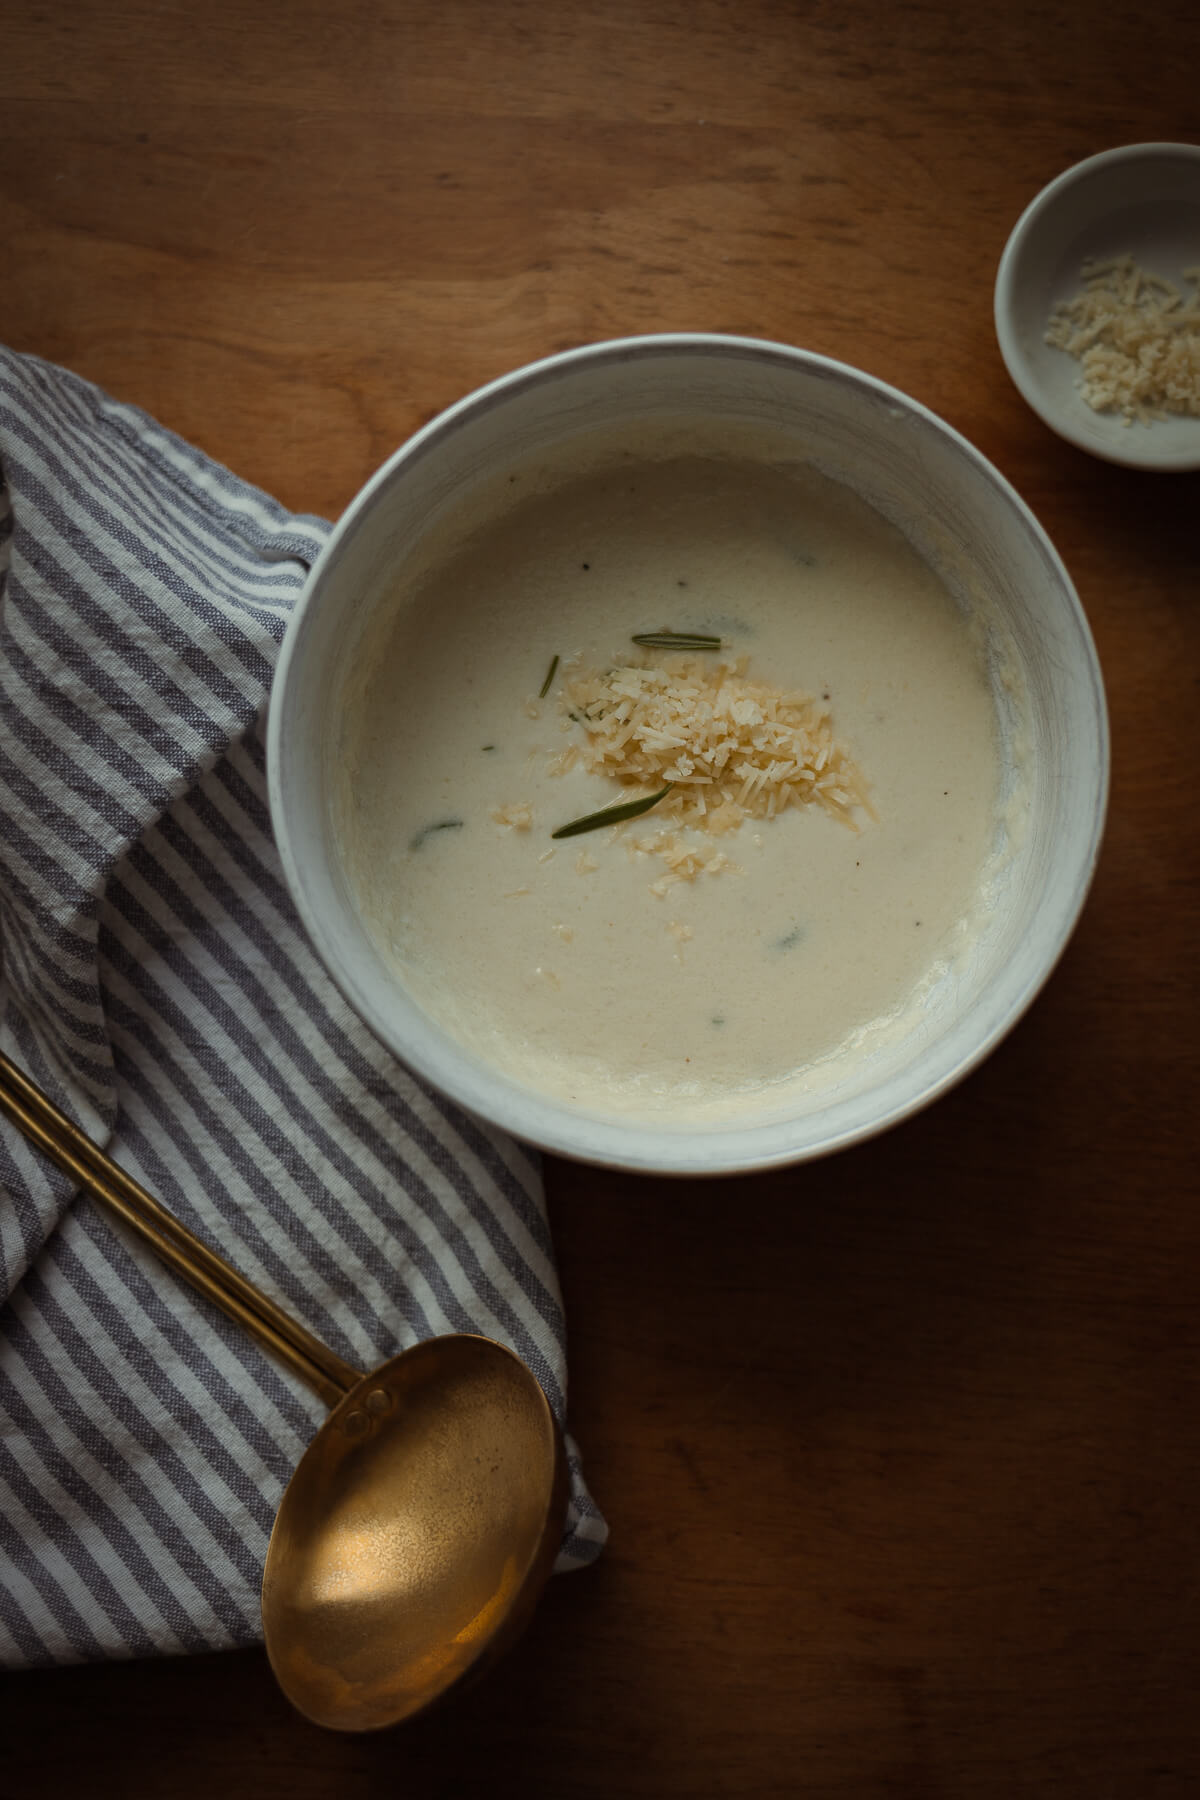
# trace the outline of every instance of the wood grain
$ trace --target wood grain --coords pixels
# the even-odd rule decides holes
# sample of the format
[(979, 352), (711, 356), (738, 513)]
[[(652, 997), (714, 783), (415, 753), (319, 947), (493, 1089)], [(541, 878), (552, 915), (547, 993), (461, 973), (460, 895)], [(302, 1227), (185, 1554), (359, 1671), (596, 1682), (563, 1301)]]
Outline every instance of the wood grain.
[(930, 404), (998, 464), (1045, 523), (1078, 583), (1107, 675), (1114, 751), (1111, 822), (1082, 925), (1044, 995), (989, 1063), (927, 1113), (869, 1145), (802, 1170), (708, 1184), (653, 1182), (552, 1163), (550, 1197), (571, 1326), (572, 1419), (613, 1538), (595, 1570), (554, 1583), (526, 1641), (492, 1681), (405, 1732), (359, 1741), (318, 1733), (290, 1715), (257, 1655), (43, 1672), (7, 1679), (0, 1798), (458, 1796), (912, 1796), (916, 1800), (1188, 1800), (1200, 1790), (1200, 1218), (1197, 1185), (1198, 478), (1138, 476), (1091, 461), (1046, 433), (1009, 385), (991, 332), (991, 281), (1008, 229), (1032, 194), (1063, 167), (1111, 143), (1200, 138), (1200, 16), (1192, 3), (970, 7), (941, 0), (599, 0), (575, 10), (514, 1), (316, 1), (48, 0), (3, 22), (0, 339), (68, 365), (140, 405), (294, 507), (332, 516), (410, 430), (480, 382), (546, 352), (613, 334), (718, 328), (796, 343), (851, 361)]

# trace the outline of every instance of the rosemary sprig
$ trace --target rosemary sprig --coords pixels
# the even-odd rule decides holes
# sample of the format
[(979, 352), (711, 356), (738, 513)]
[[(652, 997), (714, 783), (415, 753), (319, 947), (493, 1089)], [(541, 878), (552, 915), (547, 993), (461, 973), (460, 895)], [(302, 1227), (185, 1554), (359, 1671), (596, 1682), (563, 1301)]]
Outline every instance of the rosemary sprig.
[(550, 664), (538, 696), (540, 698), (545, 697), (549, 690), (560, 660), (559, 654), (555, 654)]
[(633, 634), (632, 641), (641, 647), (670, 649), (683, 651), (712, 652), (719, 651), (723, 640), (717, 635), (669, 630)]
[(647, 812), (666, 796), (674, 784), (668, 781), (661, 790), (651, 795), (635, 800), (612, 805), (566, 824), (551, 833), (552, 839), (564, 839), (639, 816)]

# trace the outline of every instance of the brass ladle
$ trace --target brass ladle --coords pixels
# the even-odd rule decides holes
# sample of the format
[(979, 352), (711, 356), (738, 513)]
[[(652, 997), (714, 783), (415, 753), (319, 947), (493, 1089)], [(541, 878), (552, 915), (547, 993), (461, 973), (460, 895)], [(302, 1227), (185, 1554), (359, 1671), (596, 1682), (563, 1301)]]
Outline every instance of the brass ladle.
[(408, 1719), (495, 1660), (520, 1635), (552, 1567), (566, 1516), (567, 1476), (562, 1439), (540, 1384), (508, 1348), (480, 1336), (452, 1334), (424, 1340), (365, 1376), (346, 1363), (194, 1236), (74, 1124), (0, 1051), (0, 1110), (49, 1158), (149, 1244), (168, 1265), (272, 1352), (334, 1409), (300, 1462), (282, 1498), (268, 1547), (261, 1593), (266, 1652), (283, 1691), (300, 1712), (318, 1724), (346, 1731), (368, 1731)]

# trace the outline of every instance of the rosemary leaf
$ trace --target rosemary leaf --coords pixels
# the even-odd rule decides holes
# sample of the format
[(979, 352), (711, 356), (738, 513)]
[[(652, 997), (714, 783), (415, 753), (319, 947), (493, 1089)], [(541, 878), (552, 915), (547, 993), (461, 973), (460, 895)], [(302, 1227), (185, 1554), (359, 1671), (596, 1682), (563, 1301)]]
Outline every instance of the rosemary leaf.
[(431, 835), (444, 831), (462, 829), (464, 822), (461, 818), (450, 817), (434, 821), (418, 830), (409, 841), (409, 850), (414, 852), (420, 849)]
[(719, 651), (723, 640), (718, 636), (707, 634), (669, 630), (660, 631), (634, 634), (631, 641), (642, 647), (707, 652)]
[(610, 806), (575, 820), (552, 832), (551, 839), (564, 839), (639, 816), (647, 812), (666, 796), (674, 784), (669, 781), (662, 789), (652, 795)]
[(541, 698), (545, 697), (549, 690), (560, 660), (559, 655), (555, 653), (537, 697)]

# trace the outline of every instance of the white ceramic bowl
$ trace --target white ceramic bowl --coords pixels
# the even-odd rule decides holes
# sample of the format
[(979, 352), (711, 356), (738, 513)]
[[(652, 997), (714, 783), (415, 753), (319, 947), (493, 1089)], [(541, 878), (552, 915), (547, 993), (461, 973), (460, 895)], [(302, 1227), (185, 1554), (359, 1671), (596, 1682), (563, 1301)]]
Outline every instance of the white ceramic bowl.
[[(348, 507), (314, 568), (285, 638), (272, 697), (269, 731), (270, 799), (275, 830), (290, 889), (318, 954), (354, 1010), (405, 1063), (462, 1106), (537, 1145), (584, 1161), (659, 1173), (709, 1174), (765, 1168), (811, 1158), (860, 1140), (915, 1112), (973, 1068), (1011, 1027), (1042, 987), (1074, 927), (1094, 870), (1107, 796), (1108, 740), (1103, 688), (1091, 637), (1068, 575), (1039, 525), (1011, 487), (967, 442), (923, 407), (863, 373), (816, 355), (770, 343), (702, 335), (671, 335), (605, 343), (550, 358), (492, 383), (437, 417), (387, 462)], [(419, 533), (513, 454), (539, 453), (582, 431), (682, 415), (739, 426), (765, 423), (793, 434), (804, 454), (903, 527), (918, 550), (937, 561), (949, 585), (982, 593), (1002, 620), (1027, 698), (1028, 778), (1019, 838), (995, 914), (966, 967), (929, 999), (916, 1029), (786, 1116), (704, 1126), (618, 1120), (531, 1091), (464, 1049), (416, 1005), (383, 961), (356, 911), (332, 826), (327, 760), (338, 697), (364, 618), (382, 601)]]
[(1081, 291), (1083, 264), (1130, 254), (1143, 269), (1173, 282), (1184, 293), (1190, 292), (1184, 271), (1200, 266), (1200, 145), (1149, 143), (1117, 148), (1098, 154), (1065, 171), (1036, 196), (1015, 225), (1000, 261), (994, 293), (995, 329), (1003, 358), (1014, 383), (1028, 404), (1054, 432), (1077, 447), (1108, 461), (1145, 470), (1182, 471), (1200, 468), (1200, 418), (1181, 416), (1128, 425), (1119, 413), (1099, 413), (1079, 393), (1080, 363), (1044, 340), (1052, 311)]

